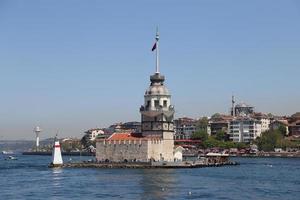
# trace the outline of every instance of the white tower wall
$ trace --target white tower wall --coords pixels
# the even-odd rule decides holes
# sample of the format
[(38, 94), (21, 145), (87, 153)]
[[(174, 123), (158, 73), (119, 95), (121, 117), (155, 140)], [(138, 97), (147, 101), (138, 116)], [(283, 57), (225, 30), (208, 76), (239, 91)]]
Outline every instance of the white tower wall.
[(38, 151), (39, 146), (39, 142), (40, 138), (39, 137), (41, 130), (39, 126), (35, 127), (34, 131), (36, 135), (36, 148)]
[(57, 165), (62, 165), (63, 163), (61, 152), (61, 150), (59, 141), (55, 141), (55, 143), (53, 147), (52, 159), (52, 163), (54, 166)]
[(39, 145), (39, 135), (37, 135), (36, 138), (36, 146), (38, 149)]

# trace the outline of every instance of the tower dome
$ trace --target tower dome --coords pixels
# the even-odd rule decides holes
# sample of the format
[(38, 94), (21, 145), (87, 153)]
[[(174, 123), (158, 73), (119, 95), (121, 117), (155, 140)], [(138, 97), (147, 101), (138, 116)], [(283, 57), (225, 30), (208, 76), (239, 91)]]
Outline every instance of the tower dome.
[(146, 91), (145, 95), (164, 95), (168, 96), (170, 95), (168, 90), (164, 85), (163, 87), (159, 86), (150, 86)]
[(165, 77), (164, 76), (159, 74), (160, 73), (156, 73), (150, 77), (150, 79), (151, 83), (149, 87), (146, 91), (144, 96), (153, 95), (170, 96), (169, 92), (165, 85), (164, 84)]

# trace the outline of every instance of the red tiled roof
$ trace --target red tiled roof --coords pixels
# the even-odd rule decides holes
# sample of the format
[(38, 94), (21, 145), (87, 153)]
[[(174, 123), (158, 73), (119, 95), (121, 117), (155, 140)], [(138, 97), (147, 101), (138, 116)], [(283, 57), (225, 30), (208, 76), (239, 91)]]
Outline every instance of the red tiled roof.
[(107, 140), (136, 140), (143, 139), (144, 137), (140, 135), (136, 135), (132, 133), (115, 133), (111, 135)]
[(109, 138), (105, 139), (97, 139), (98, 141), (102, 141), (104, 140), (109, 141), (113, 141), (113, 140), (117, 141), (132, 140), (161, 140), (162, 138), (163, 137), (155, 136), (142, 136), (141, 134), (131, 133), (125, 133), (115, 132), (117, 133), (113, 133)]

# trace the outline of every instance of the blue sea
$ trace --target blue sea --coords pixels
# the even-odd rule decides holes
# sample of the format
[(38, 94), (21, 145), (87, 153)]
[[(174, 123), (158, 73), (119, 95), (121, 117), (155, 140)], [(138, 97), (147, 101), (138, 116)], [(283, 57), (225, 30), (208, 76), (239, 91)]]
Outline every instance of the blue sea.
[[(51, 158), (50, 156), (29, 156), (17, 155), (18, 160), (5, 160), (3, 154), (0, 158), (0, 199), (92, 199), (170, 199), (174, 200), (179, 199), (221, 199), (225, 200), (246, 199), (285, 199), (290, 200), (295, 199), (300, 200), (300, 159), (294, 158), (234, 158), (233, 160), (240, 162), (240, 166), (230, 166), (214, 168), (184, 169), (73, 169), (69, 168), (57, 169), (50, 169), (47, 166)], [(88, 157), (72, 157), (73, 161), (88, 159)], [(64, 157), (64, 161), (68, 161), (71, 157)]]

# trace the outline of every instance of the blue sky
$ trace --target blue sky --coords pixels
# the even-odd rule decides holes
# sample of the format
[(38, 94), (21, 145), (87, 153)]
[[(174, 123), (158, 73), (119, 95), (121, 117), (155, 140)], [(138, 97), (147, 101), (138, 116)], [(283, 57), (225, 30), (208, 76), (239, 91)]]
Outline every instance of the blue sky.
[(238, 101), (243, 101), (255, 106), (257, 111), (288, 115), (300, 110), (299, 76), (300, 72), (300, 1), (278, 0), (229, 1), (217, 0), (190, 0), (114, 1), (78, 1), (74, 0), (32, 1), (8, 1), (2, 0), (0, 6), (0, 139), (30, 139), (34, 137), (32, 130), (37, 124), (43, 128), (42, 138), (53, 136), (59, 130), (61, 136), (81, 137), (85, 130), (94, 127), (104, 127), (115, 122), (140, 120), (139, 108), (143, 101), (143, 94), (149, 84), (149, 76), (155, 71), (155, 55), (150, 51), (154, 41), (156, 25), (159, 26), (161, 38), (160, 43), (161, 71), (166, 77), (166, 83), (172, 94), (172, 100), (177, 112), (177, 117), (188, 116), (197, 117), (210, 115), (217, 112), (228, 113), (230, 104), (231, 94), (235, 94)]

